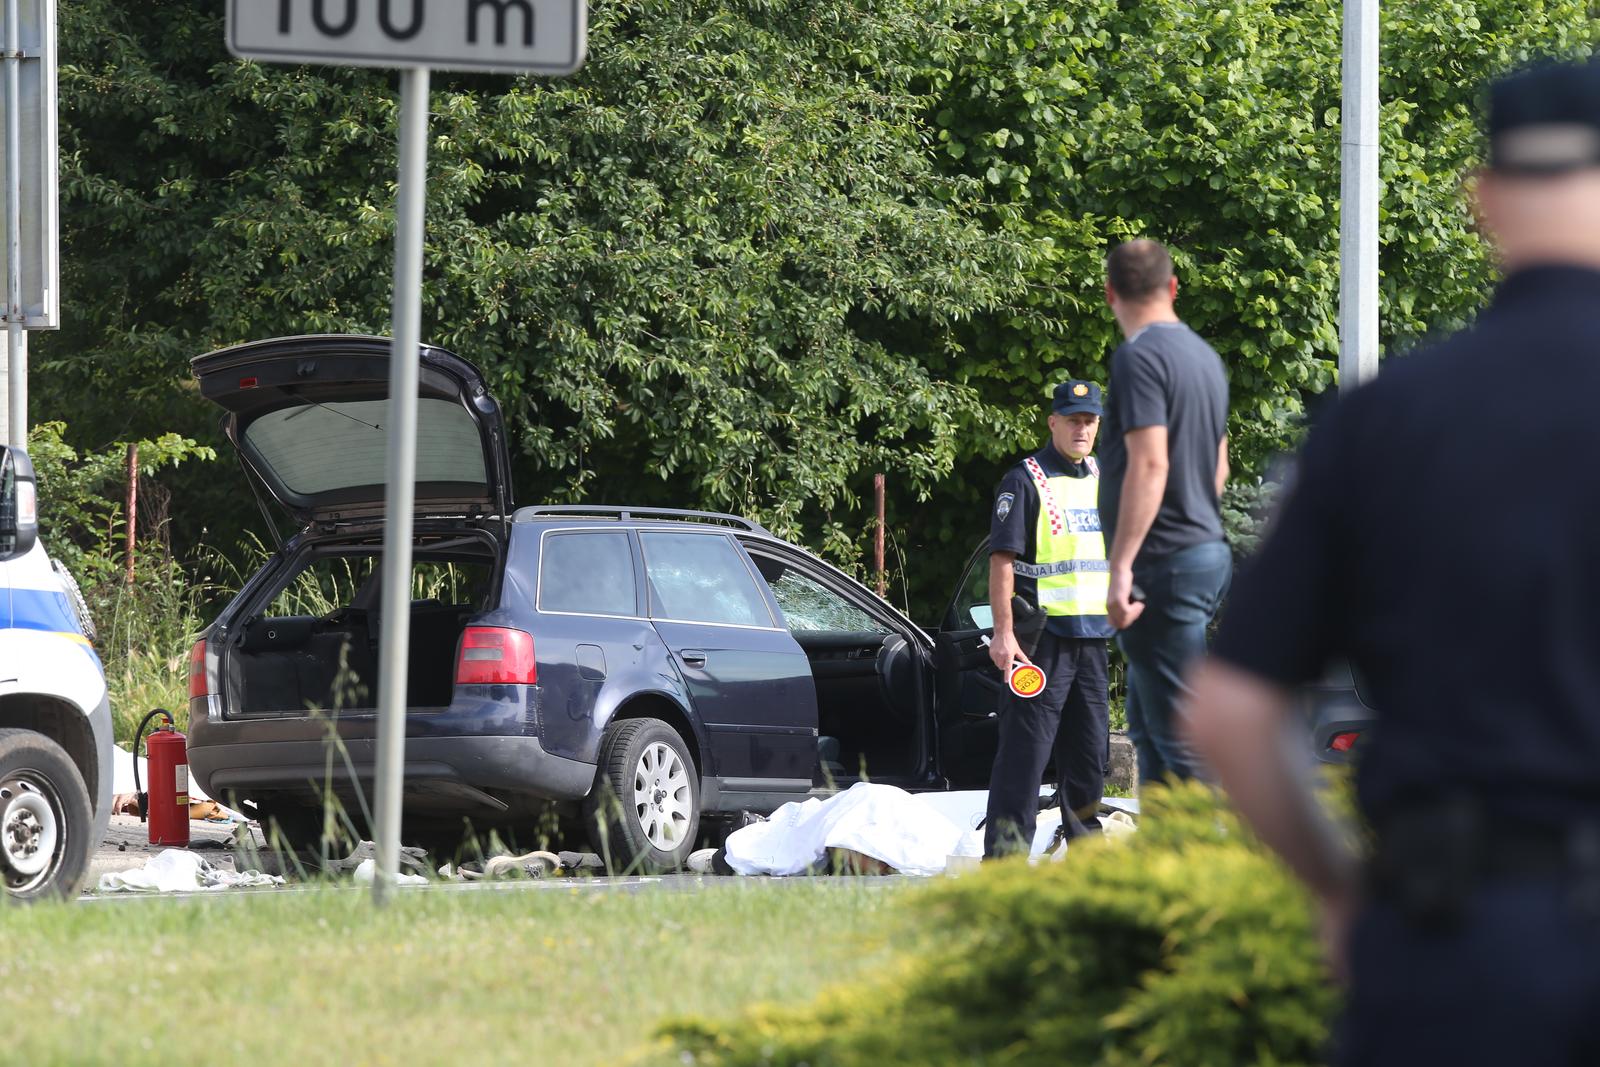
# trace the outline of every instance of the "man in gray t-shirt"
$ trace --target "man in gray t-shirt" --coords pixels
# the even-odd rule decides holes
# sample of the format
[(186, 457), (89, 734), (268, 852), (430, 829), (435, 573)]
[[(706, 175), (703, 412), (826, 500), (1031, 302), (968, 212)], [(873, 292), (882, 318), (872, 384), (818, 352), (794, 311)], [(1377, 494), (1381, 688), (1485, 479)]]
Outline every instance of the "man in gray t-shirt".
[(1102, 476), (1099, 503), (1111, 570), (1107, 611), (1128, 662), (1127, 718), (1142, 783), (1167, 777), (1192, 778), (1201, 768), (1181, 736), (1174, 716), (1186, 666), (1205, 651), (1205, 634), (1231, 579), (1231, 554), (1221, 532), (1220, 498), (1228, 473), (1226, 426), (1229, 386), (1218, 354), (1175, 315), (1177, 284), (1168, 250), (1157, 241), (1139, 240), (1116, 247), (1108, 258), (1107, 299), (1127, 340), (1112, 356), (1101, 452)]

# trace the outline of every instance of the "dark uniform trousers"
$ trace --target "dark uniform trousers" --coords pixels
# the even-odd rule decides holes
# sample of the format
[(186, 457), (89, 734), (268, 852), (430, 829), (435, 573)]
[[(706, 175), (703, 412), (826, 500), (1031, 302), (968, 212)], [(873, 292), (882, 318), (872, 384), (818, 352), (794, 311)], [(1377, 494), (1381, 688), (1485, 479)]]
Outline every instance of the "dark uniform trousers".
[(1586, 1067), (1600, 1063), (1600, 912), (1569, 879), (1536, 876), (1508, 878), (1484, 885), (1467, 895), (1461, 921), (1441, 930), (1416, 922), (1393, 902), (1379, 898), (1370, 903), (1354, 927), (1349, 948), (1351, 990), (1335, 1040), (1334, 1062), (1342, 1067), (1420, 1067), (1429, 1063), (1457, 1067)]
[(1053, 750), (1066, 835), (1070, 838), (1100, 829), (1096, 812), (1101, 799), (1109, 758), (1107, 647), (1106, 639), (1062, 637), (1045, 631), (1031, 660), (1046, 674), (1046, 688), (1036, 699), (1022, 699), (1004, 690), (998, 713), (998, 747), (991, 777), (985, 832), (985, 856), (991, 857), (1029, 850), (1036, 830), (1041, 782)]

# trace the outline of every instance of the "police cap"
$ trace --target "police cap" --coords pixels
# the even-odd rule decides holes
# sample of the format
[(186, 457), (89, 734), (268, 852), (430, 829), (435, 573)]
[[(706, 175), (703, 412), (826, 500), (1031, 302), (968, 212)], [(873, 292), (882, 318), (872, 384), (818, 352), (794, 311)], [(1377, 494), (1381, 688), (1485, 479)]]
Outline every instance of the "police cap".
[(1491, 88), (1488, 127), (1491, 169), (1499, 172), (1530, 175), (1553, 174), (1600, 165), (1600, 61), (1545, 65), (1497, 81)]
[(1102, 415), (1102, 394), (1099, 386), (1092, 382), (1080, 380), (1071, 380), (1056, 386), (1052, 404), (1052, 412), (1060, 415), (1081, 414), (1090, 414), (1098, 417)]

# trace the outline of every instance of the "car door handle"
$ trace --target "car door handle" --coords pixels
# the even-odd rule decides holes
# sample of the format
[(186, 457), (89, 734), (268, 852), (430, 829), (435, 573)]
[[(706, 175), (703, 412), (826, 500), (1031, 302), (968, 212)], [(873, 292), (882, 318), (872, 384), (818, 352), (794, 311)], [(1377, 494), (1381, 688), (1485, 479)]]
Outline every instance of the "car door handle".
[(694, 668), (702, 668), (706, 666), (707, 660), (707, 655), (705, 651), (694, 649), (682, 649), (679, 654), (685, 665)]

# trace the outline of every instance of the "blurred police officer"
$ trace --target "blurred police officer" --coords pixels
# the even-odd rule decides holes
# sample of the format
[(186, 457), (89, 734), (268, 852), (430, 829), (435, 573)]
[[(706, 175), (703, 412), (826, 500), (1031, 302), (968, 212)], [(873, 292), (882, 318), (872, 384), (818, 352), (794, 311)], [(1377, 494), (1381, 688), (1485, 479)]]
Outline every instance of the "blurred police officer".
[(1046, 674), (1045, 690), (1028, 700), (1005, 691), (999, 713), (999, 743), (991, 779), (985, 835), (986, 857), (1028, 850), (1035, 835), (1041, 779), (1054, 751), (1065, 834), (1069, 839), (1100, 828), (1096, 814), (1101, 799), (1108, 752), (1107, 639), (1113, 632), (1106, 617), (1108, 570), (1097, 505), (1099, 474), (1092, 452), (1102, 412), (1100, 387), (1088, 381), (1070, 381), (1056, 388), (1049, 417), (1050, 443), (1012, 468), (999, 484), (991, 522), (990, 599), (994, 617), (990, 654), (1004, 676), (1015, 663), (1032, 663)]
[[(1191, 715), (1195, 739), (1244, 815), (1320, 897), (1334, 962), (1347, 961), (1351, 987), (1338, 1055), (1347, 1064), (1600, 1064), (1600, 541), (1600, 250), (1600, 65), (1551, 66), (1502, 81), (1490, 93), (1490, 166), (1476, 178), (1478, 220), (1499, 251), (1507, 276), (1474, 328), (1399, 362), (1335, 407), (1307, 439), (1295, 488), (1265, 546), (1237, 586), (1211, 660), (1198, 672)], [(1382, 717), (1359, 766), (1358, 796), (1380, 842), (1366, 876), (1322, 819), (1280, 741), (1293, 686), (1310, 680), (1335, 656), (1348, 657), (1364, 677)]]

